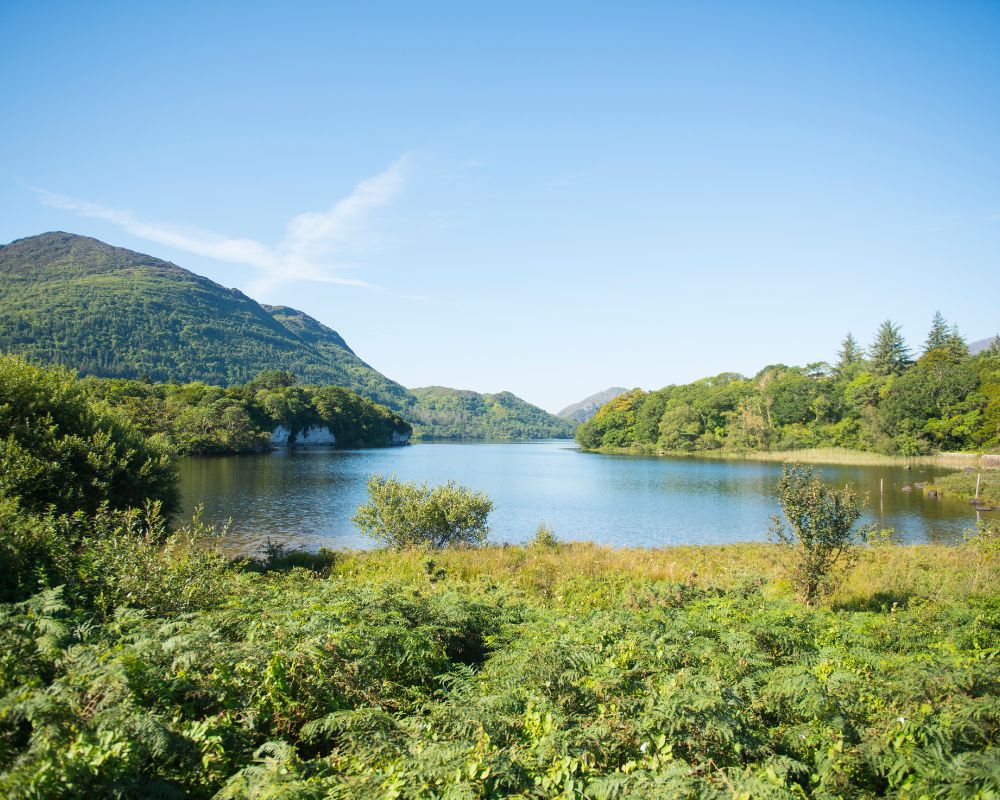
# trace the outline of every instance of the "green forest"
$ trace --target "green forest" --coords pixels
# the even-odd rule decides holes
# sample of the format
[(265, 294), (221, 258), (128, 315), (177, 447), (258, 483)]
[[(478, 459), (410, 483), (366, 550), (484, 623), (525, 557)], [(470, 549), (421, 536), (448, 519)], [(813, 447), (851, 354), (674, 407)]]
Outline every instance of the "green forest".
[(672, 385), (650, 393), (637, 389), (613, 399), (577, 429), (576, 439), (585, 449), (634, 449), (642, 452), (779, 451), (821, 447), (838, 447), (904, 456), (956, 451), (986, 451), (1000, 447), (1000, 342), (972, 357), (961, 334), (938, 313), (918, 354), (913, 353), (893, 321), (883, 322), (867, 350), (849, 333), (842, 342), (836, 363), (816, 362), (803, 367), (768, 365), (751, 378), (729, 372), (683, 385)]
[(400, 415), (346, 389), (334, 386), (314, 386), (297, 384), (289, 372), (271, 371), (262, 373), (246, 384), (224, 388), (199, 382), (183, 384), (156, 384), (137, 380), (86, 378), (79, 383), (86, 392), (122, 412), (146, 435), (162, 435), (179, 455), (214, 455), (259, 452), (270, 448), (272, 431), (280, 427), (288, 429), (292, 443), (309, 428), (328, 428), (338, 447), (375, 447), (406, 443), (413, 429)]
[[(564, 544), (544, 526), (526, 546), (472, 546), (307, 553), (274, 547), (257, 557), (228, 561), (214, 546), (220, 532), (197, 520), (167, 525), (176, 496), (176, 465), (162, 433), (144, 430), (86, 381), (10, 358), (0, 361), (0, 731), (0, 795), (9, 798), (547, 798), (604, 800), (802, 798), (994, 798), (1000, 795), (1000, 531), (985, 525), (958, 546), (898, 546), (888, 537), (867, 537), (821, 598), (803, 601), (779, 544), (613, 550), (588, 544)], [(441, 492), (418, 490), (419, 513), (447, 526), (438, 505), (455, 496), (469, 507), (468, 536), (485, 534), (489, 500), (449, 486)], [(810, 484), (821, 501), (849, 502), (850, 495)], [(358, 513), (379, 527), (377, 496)], [(858, 512), (847, 507), (841, 546)], [(783, 506), (792, 526), (800, 525), (795, 506)], [(104, 383), (107, 396), (133, 384)]]
[(464, 439), (471, 438), (503, 440), (561, 438), (572, 438), (576, 424), (555, 416), (524, 401), (509, 392), (486, 394), (440, 387), (411, 389), (416, 403), (407, 410), (420, 436), (424, 438), (451, 439)]

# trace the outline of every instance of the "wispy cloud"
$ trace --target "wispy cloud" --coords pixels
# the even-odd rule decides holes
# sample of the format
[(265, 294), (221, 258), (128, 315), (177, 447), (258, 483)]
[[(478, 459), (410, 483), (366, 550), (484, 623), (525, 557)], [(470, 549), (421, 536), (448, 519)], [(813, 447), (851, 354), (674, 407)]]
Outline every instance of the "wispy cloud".
[(350, 265), (343, 261), (343, 253), (351, 249), (359, 236), (367, 217), (376, 209), (389, 205), (404, 187), (407, 158), (404, 156), (382, 172), (357, 184), (349, 195), (325, 211), (301, 213), (287, 222), (284, 239), (273, 245), (247, 238), (236, 238), (188, 226), (143, 220), (130, 210), (114, 209), (34, 187), (42, 203), (51, 207), (67, 210), (85, 217), (106, 221), (139, 238), (216, 260), (254, 267), (257, 272), (254, 283), (258, 290), (291, 281), (312, 281), (372, 288), (368, 282), (339, 274)]

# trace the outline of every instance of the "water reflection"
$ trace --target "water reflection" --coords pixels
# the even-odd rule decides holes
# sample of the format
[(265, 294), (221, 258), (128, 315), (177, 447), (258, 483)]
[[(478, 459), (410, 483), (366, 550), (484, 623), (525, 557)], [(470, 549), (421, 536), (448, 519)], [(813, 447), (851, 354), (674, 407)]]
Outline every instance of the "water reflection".
[[(280, 451), (268, 455), (186, 460), (182, 466), (182, 490), (186, 512), (203, 503), (206, 517), (217, 522), (234, 519), (227, 545), (233, 551), (257, 551), (267, 538), (312, 548), (369, 545), (349, 521), (357, 506), (366, 499), (365, 482), (371, 473), (395, 474), (402, 479), (440, 483), (452, 479), (490, 494), (495, 502), (492, 540), (518, 542), (529, 538), (540, 521), (546, 521), (563, 539), (589, 539), (616, 546), (650, 546), (689, 543), (719, 543), (765, 539), (771, 513), (778, 511), (773, 496), (781, 464), (703, 459), (638, 458), (581, 454), (568, 442), (511, 443), (424, 443), (405, 448), (347, 451), (318, 448)], [(968, 504), (901, 491), (902, 485), (931, 480), (944, 471), (933, 467), (903, 468), (836, 465), (816, 467), (824, 479), (839, 487), (850, 482), (871, 501), (866, 519), (896, 530), (905, 542), (952, 542), (975, 523), (976, 513)]]

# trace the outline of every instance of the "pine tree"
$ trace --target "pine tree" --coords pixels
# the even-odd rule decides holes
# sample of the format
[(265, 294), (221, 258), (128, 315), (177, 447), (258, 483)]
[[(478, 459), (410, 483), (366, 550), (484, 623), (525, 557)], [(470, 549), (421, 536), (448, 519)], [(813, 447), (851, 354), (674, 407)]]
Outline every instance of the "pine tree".
[(841, 344), (841, 348), (838, 354), (838, 362), (836, 368), (837, 372), (841, 374), (845, 372), (853, 365), (861, 361), (863, 353), (852, 333), (848, 332)]
[(949, 328), (940, 310), (935, 312), (932, 322), (932, 325), (923, 348), (923, 352), (926, 353), (934, 349), (948, 346), (950, 333)]
[(873, 371), (880, 375), (900, 375), (910, 363), (910, 352), (900, 332), (900, 328), (890, 320), (886, 320), (881, 325), (869, 352)]
[(945, 342), (945, 346), (958, 358), (966, 358), (969, 354), (968, 345), (966, 341), (959, 331), (957, 325), (953, 324)]

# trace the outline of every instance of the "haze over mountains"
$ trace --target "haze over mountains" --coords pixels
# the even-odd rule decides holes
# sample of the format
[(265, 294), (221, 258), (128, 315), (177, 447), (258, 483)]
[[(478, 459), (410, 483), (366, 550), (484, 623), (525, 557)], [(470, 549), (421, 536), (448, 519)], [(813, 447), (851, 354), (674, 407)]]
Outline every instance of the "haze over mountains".
[(1000, 339), (1000, 335), (997, 335), (973, 342), (969, 344), (969, 351), (970, 355), (975, 355), (989, 348), (995, 340)]
[(236, 289), (227, 288), (167, 261), (66, 232), (50, 232), (0, 246), (0, 351), (20, 354), (35, 362), (62, 364), (86, 374), (117, 378), (147, 377), (155, 381), (202, 381), (223, 386), (246, 382), (262, 371), (277, 369), (293, 372), (301, 382), (342, 386), (394, 409), (416, 424), (418, 435), (470, 438), (542, 438), (571, 436), (574, 426), (507, 393), (488, 395), (446, 389), (411, 391), (382, 374), (358, 357), (337, 332), (297, 309), (261, 304)]
[(578, 402), (570, 405), (558, 412), (557, 416), (578, 423), (582, 423), (592, 418), (599, 408), (611, 400), (629, 391), (623, 387), (611, 387), (602, 391), (589, 396)]

